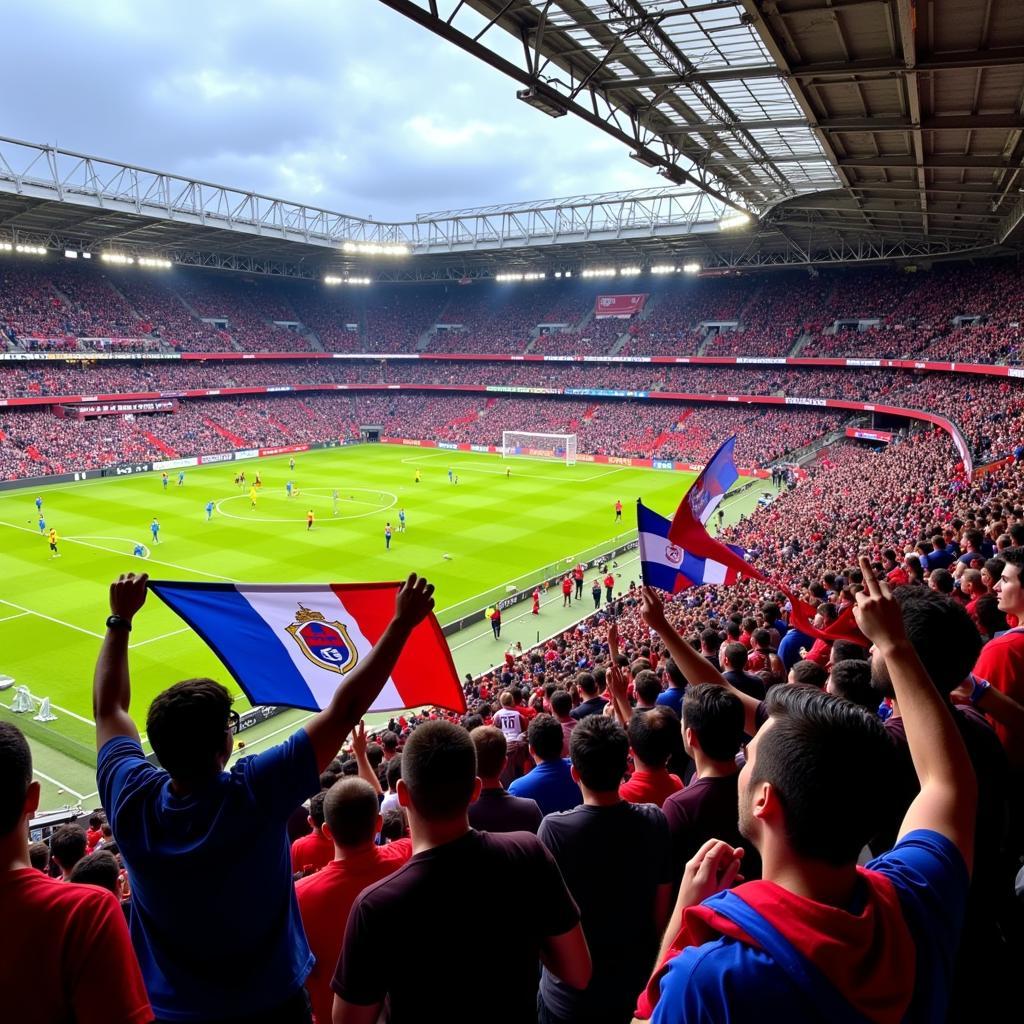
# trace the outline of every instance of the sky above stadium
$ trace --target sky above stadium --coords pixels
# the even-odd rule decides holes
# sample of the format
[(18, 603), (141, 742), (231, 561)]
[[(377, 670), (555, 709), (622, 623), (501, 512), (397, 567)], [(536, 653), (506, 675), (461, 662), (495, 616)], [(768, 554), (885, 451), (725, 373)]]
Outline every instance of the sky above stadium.
[[(516, 83), (373, 0), (184, 0), (151, 2), (39, 0), (31, 4), (0, 3), (8, 46), (0, 63), (0, 135), (38, 142), (381, 220), (404, 219), (419, 213), (499, 203), (664, 185), (663, 179), (629, 159), (625, 147), (571, 116), (554, 120), (515, 99)], [(519, 44), (504, 35), (506, 53)]]

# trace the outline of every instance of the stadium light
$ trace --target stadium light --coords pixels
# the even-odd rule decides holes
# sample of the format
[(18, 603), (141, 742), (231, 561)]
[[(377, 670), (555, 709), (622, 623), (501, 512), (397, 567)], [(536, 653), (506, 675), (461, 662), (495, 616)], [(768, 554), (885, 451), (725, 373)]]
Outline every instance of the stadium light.
[(323, 283), (330, 286), (343, 285), (370, 285), (373, 281), (368, 277), (342, 277), (335, 275), (326, 275), (323, 279)]
[(615, 268), (609, 267), (601, 268), (589, 268), (582, 271), (581, 276), (585, 278), (604, 277), (614, 277), (618, 272)]
[(13, 251), (13, 247), (12, 243), (6, 242), (0, 242), (0, 251), (8, 252)]
[(702, 265), (698, 262), (686, 262), (682, 268), (683, 272), (689, 274), (698, 274), (702, 269)]
[(655, 264), (657, 265), (652, 265), (650, 269), (652, 274), (668, 274), (676, 272), (679, 268), (673, 264)]
[(655, 168), (660, 166), (660, 161), (656, 158), (648, 155), (643, 152), (638, 150), (629, 153), (630, 158), (644, 166), (650, 168)]
[(618, 272), (620, 276), (634, 276), (639, 274), (642, 272), (642, 268), (638, 266), (628, 266), (626, 267), (620, 268)]
[(535, 86), (516, 91), (516, 95), (519, 100), (551, 117), (556, 118), (563, 116), (567, 113), (567, 108), (560, 103), (555, 97), (540, 91)]
[(367, 243), (351, 241), (345, 241), (342, 246), (343, 251), (347, 253), (362, 255), (405, 256), (409, 255), (411, 251), (408, 245), (400, 244), (389, 244)]
[(64, 257), (70, 259), (77, 259), (79, 255), (76, 250), (66, 249), (64, 252)]
[(103, 252), (100, 257), (102, 261), (120, 265), (134, 264), (134, 258), (121, 253), (111, 252)]
[(30, 255), (46, 255), (47, 251), (46, 247), (42, 246), (37, 246), (22, 244), (16, 244), (14, 247), (14, 251), (21, 254)]
[(542, 272), (530, 272), (526, 273), (500, 273), (495, 275), (495, 280), (499, 282), (511, 282), (528, 281), (526, 282), (541, 280), (545, 279), (546, 274)]
[(140, 257), (137, 262), (141, 266), (153, 268), (159, 268), (164, 269), (169, 268), (173, 265), (170, 260), (160, 258)]
[(719, 225), (720, 230), (735, 230), (743, 228), (749, 225), (751, 221), (750, 215), (745, 213), (738, 213), (723, 218), (719, 221)]

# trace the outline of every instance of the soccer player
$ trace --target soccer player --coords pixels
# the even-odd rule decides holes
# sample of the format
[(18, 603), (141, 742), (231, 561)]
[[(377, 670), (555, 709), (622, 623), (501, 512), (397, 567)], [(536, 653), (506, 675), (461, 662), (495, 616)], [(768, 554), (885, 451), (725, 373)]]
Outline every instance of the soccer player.
[(337, 516), (339, 509), (339, 493), (337, 488), (332, 490), (333, 515)]
[(41, 496), (37, 496), (35, 500), (35, 505), (37, 509), (37, 512), (41, 515), (43, 500)]
[(160, 525), (157, 518), (155, 516), (151, 523), (150, 528), (154, 543), (159, 543), (159, 533)]
[(511, 470), (509, 466), (506, 469), (506, 478), (509, 479), (511, 474)]
[(295, 460), (293, 456), (289, 460), (289, 465), (290, 471), (294, 472), (295, 464)]
[(307, 513), (306, 519), (307, 523), (307, 531), (312, 530), (314, 522), (314, 511), (310, 508)]
[(392, 530), (390, 522), (387, 522), (385, 528), (384, 534), (385, 538), (386, 550), (389, 550), (391, 542), (392, 536)]
[(404, 533), (406, 529), (406, 517), (405, 512), (403, 507), (399, 511), (399, 524), (398, 531)]
[(136, 542), (134, 546), (133, 552), (133, 556), (138, 557), (144, 558), (146, 555), (146, 550), (144, 546), (141, 542)]
[(184, 470), (179, 470), (177, 478), (177, 486), (179, 487), (183, 486), (185, 475)]
[(451, 465), (448, 468), (448, 474), (449, 482), (452, 483), (454, 482), (453, 471)]
[(421, 479), (421, 471), (417, 467), (415, 474), (414, 483), (419, 483)]
[(249, 491), (250, 503), (250, 507), (253, 511), (257, 506), (257, 492), (255, 486), (251, 486)]
[(261, 474), (258, 470), (255, 475), (254, 482), (254, 486), (258, 488), (262, 486)]
[(290, 479), (286, 484), (286, 497), (291, 499), (293, 490), (293, 483)]
[(45, 533), (46, 529), (46, 523), (44, 518), (40, 512), (38, 522), (39, 530), (41, 535)]
[(207, 521), (211, 521), (214, 508), (214, 503), (212, 499), (207, 502), (205, 508)]
[(164, 471), (161, 476), (162, 487), (166, 491), (168, 487), (169, 481), (168, 475), (166, 471)]
[(234, 478), (234, 485), (241, 488), (241, 479), (240, 474), (236, 474)]
[(615, 522), (621, 522), (622, 518), (622, 510), (623, 506), (620, 500), (617, 500), (614, 507), (615, 509)]
[(48, 539), (49, 547), (51, 552), (50, 559), (60, 557), (57, 546), (58, 537), (56, 529), (52, 528), (49, 530)]

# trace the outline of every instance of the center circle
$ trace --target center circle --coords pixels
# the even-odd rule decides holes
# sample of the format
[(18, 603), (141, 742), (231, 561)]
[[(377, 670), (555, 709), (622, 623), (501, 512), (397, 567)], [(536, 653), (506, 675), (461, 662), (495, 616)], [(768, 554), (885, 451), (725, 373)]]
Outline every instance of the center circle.
[[(357, 519), (381, 514), (398, 504), (398, 496), (391, 492), (373, 489), (348, 487), (344, 489), (338, 488), (339, 508), (347, 504), (374, 506), (367, 511), (334, 515), (332, 510), (318, 515), (318, 523)], [(269, 517), (265, 516), (238, 514), (225, 510), (224, 506), (233, 501), (249, 501), (248, 493), (241, 493), (222, 498), (215, 502), (216, 511), (225, 517), (250, 522), (283, 523), (306, 522), (305, 506), (302, 500), (304, 496), (324, 497), (331, 500), (334, 488), (310, 488), (301, 488), (296, 496), (290, 499), (276, 496), (269, 500), (292, 502), (303, 510), (294, 517), (288, 516)], [(355, 498), (356, 494), (376, 496), (379, 501), (368, 501)], [(266, 499), (267, 492), (257, 494), (257, 512), (259, 509), (259, 502)], [(381, 503), (380, 498), (391, 499)]]

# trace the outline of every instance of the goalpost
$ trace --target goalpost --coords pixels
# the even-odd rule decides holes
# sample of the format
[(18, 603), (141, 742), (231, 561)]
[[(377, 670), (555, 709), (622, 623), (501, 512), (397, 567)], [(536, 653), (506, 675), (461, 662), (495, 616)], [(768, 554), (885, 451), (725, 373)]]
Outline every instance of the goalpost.
[(577, 447), (577, 434), (538, 433), (534, 432), (502, 431), (501, 453), (503, 458), (518, 456), (527, 456), (557, 458), (568, 466), (576, 465)]

